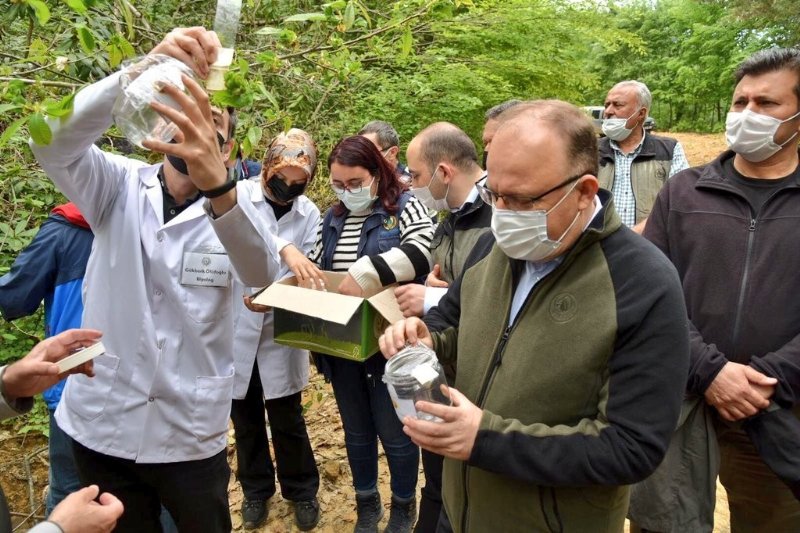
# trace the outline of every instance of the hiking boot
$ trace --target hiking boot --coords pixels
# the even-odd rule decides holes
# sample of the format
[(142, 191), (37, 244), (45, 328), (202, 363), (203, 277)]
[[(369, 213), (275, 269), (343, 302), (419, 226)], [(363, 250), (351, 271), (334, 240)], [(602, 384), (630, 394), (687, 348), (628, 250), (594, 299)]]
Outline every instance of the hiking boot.
[(379, 493), (377, 491), (364, 495), (360, 495), (356, 494), (357, 512), (357, 522), (354, 529), (354, 533), (378, 533), (378, 524), (383, 516), (384, 510), (381, 504)]
[(249, 500), (245, 499), (242, 504), (241, 511), (244, 528), (249, 530), (256, 529), (263, 525), (266, 522), (268, 513), (267, 510), (267, 504), (265, 500)]
[(295, 522), (298, 528), (302, 531), (307, 531), (316, 527), (320, 520), (320, 512), (318, 500), (315, 498), (311, 500), (295, 502)]
[(383, 533), (410, 533), (412, 530), (416, 521), (417, 514), (416, 507), (416, 500), (415, 495), (407, 499), (401, 499), (392, 494), (391, 501), (390, 516), (386, 527)]

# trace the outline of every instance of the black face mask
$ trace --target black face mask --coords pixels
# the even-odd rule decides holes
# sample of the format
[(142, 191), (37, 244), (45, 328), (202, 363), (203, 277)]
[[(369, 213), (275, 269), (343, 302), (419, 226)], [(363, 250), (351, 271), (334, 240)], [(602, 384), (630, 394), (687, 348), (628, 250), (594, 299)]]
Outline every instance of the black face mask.
[(487, 162), (488, 154), (489, 152), (485, 150), (483, 153), (482, 164), (484, 170), (488, 169), (487, 168)]
[[(186, 161), (183, 159), (173, 155), (167, 155), (167, 158), (171, 165), (179, 172), (184, 175), (188, 175), (188, 167)], [(221, 151), (225, 142), (226, 142), (223, 136), (218, 132), (216, 132), (219, 145)], [(174, 139), (169, 141), (170, 143), (175, 144), (176, 142)]]
[(307, 182), (288, 185), (275, 174), (267, 182), (267, 186), (276, 201), (284, 203), (289, 203), (304, 192)]

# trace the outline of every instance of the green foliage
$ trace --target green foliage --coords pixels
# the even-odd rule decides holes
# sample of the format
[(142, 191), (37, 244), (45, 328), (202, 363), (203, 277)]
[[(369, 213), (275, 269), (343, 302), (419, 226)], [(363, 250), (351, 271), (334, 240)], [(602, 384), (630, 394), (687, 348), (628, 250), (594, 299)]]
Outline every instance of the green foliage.
[(608, 89), (617, 82), (627, 79), (637, 79), (647, 84), (653, 94), (653, 108), (651, 112), (660, 128), (688, 131), (719, 131), (724, 128), (725, 115), (730, 103), (733, 86), (732, 74), (737, 64), (754, 51), (774, 44), (780, 29), (774, 26), (766, 26), (753, 19), (733, 16), (724, 1), (699, 2), (695, 0), (662, 0), (655, 2), (643, 0), (634, 3), (610, 4), (605, 24), (634, 35), (637, 39), (604, 48), (595, 48), (589, 66), (603, 80), (602, 87), (592, 93), (592, 104), (602, 103)]

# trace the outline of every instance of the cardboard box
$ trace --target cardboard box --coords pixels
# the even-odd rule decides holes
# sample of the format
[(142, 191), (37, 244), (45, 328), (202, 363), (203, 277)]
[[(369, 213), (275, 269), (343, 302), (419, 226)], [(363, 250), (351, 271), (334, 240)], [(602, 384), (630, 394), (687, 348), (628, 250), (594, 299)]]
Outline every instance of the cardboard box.
[(326, 272), (329, 281), (327, 292), (299, 287), (295, 278), (291, 277), (266, 287), (255, 296), (254, 303), (269, 306), (274, 309), (274, 338), (276, 343), (363, 362), (379, 350), (378, 339), (388, 325), (404, 318), (394, 295), (394, 285), (364, 298), (338, 294), (338, 286), (345, 277), (345, 273)]

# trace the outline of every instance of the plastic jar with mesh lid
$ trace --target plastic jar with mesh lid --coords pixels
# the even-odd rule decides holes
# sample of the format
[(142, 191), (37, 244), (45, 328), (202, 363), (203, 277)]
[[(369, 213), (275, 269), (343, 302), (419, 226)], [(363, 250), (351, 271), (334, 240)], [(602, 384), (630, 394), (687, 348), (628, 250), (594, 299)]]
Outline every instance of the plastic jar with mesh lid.
[(417, 401), (423, 401), (447, 405), (451, 404), (447, 391), (447, 385), (443, 369), (436, 356), (435, 352), (423, 344), (419, 344), (412, 346), (408, 346), (399, 352), (387, 362), (382, 380), (387, 386), (393, 405), (400, 420), (407, 416), (415, 417), (424, 420), (440, 422), (441, 419), (428, 413), (417, 410), (415, 405)]

